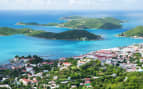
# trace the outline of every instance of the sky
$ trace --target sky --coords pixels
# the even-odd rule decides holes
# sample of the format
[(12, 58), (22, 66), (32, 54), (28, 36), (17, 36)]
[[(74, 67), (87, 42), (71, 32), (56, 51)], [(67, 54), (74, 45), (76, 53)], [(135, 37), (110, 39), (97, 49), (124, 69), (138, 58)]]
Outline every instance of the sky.
[(143, 4), (142, 6), (143, 0), (0, 0), (0, 10), (143, 10)]

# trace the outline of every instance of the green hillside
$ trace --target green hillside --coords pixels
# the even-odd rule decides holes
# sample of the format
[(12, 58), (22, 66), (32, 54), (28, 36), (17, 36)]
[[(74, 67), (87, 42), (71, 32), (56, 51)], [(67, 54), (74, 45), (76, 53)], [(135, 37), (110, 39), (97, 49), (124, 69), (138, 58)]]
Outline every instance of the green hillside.
[(74, 20), (70, 20), (64, 23), (60, 24), (59, 25), (59, 26), (64, 27), (75, 29), (94, 29), (92, 28), (101, 29), (118, 29), (122, 27), (122, 26), (123, 25), (119, 24), (123, 22), (115, 18), (109, 17), (105, 17), (107, 18), (83, 18)]
[(21, 22), (16, 24), (19, 25), (33, 25), (48, 26), (53, 26), (64, 27), (74, 29), (81, 29), (79, 30), (88, 29), (95, 29), (93, 28), (98, 29), (117, 29), (122, 28), (122, 27), (121, 23), (124, 22), (120, 20), (112, 17), (98, 18), (89, 18), (77, 16), (71, 16), (67, 17), (64, 17), (60, 19), (62, 20), (66, 20), (65, 22), (61, 23), (54, 23), (40, 24), (32, 22), (33, 23), (25, 23)]
[(1, 29), (0, 27), (0, 35), (4, 35), (5, 36), (9, 35), (22, 34), (29, 36), (37, 37), (42, 38), (52, 39), (67, 40), (98, 40), (102, 38), (98, 35), (93, 34), (88, 32), (89, 31), (79, 30), (75, 30), (67, 31), (59, 33), (55, 33), (43, 31), (42, 30), (40, 31), (29, 29), (28, 28), (22, 29), (15, 29), (6, 27), (2, 27)]
[(88, 32), (89, 31), (81, 30), (70, 30), (72, 31), (67, 31), (59, 33), (46, 32), (36, 33), (38, 34), (33, 34), (31, 35), (30, 33), (30, 36), (38, 37), (52, 39), (68, 40), (98, 40), (102, 38), (98, 35), (93, 34)]
[(137, 27), (127, 31), (120, 34), (120, 36), (132, 37), (133, 36), (143, 37), (143, 26), (137, 26)]

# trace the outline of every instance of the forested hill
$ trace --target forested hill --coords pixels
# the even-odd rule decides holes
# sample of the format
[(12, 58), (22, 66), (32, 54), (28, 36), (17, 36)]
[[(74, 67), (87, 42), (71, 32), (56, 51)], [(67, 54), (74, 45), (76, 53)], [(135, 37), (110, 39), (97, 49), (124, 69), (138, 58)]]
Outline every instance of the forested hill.
[(29, 36), (37, 37), (42, 38), (52, 39), (67, 40), (100, 40), (101, 38), (101, 36), (93, 34), (87, 31), (83, 30), (75, 30), (67, 31), (59, 33), (55, 33), (43, 31), (42, 30), (40, 31), (26, 28), (24, 29), (17, 29), (5, 27), (1, 27), (0, 30), (0, 35), (7, 36), (9, 35), (22, 34)]
[(54, 39), (69, 40), (100, 40), (101, 38), (101, 36), (93, 34), (87, 31), (83, 30), (70, 30), (72, 31), (67, 31), (59, 33), (44, 32), (43, 32), (39, 34), (40, 33), (36, 34), (30, 34), (30, 36), (40, 37), (45, 38)]

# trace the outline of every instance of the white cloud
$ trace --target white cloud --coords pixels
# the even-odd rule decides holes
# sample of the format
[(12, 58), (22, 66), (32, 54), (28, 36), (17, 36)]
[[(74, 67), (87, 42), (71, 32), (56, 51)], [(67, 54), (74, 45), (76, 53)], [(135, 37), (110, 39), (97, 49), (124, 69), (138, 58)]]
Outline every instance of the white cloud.
[(45, 10), (56, 9), (67, 9), (67, 10), (71, 9), (76, 10), (81, 9), (85, 10), (86, 9), (105, 10), (143, 10), (143, 5), (142, 7), (143, 0), (0, 0), (0, 9), (5, 10), (5, 9), (12, 10), (10, 9), (15, 10), (29, 10), (33, 9), (37, 10), (41, 9), (43, 10), (47, 9)]

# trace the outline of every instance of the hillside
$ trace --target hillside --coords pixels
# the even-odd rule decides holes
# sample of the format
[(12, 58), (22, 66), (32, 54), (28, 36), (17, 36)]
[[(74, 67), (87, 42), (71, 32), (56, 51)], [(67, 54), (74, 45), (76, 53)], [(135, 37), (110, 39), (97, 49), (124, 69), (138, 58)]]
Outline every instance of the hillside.
[(134, 36), (139, 37), (143, 37), (143, 26), (137, 26), (137, 27), (127, 31), (120, 34), (120, 36), (133, 37)]
[(88, 29), (95, 29), (93, 28), (98, 29), (117, 29), (122, 28), (122, 27), (121, 23), (124, 22), (120, 20), (112, 17), (98, 18), (89, 18), (77, 16), (70, 16), (68, 17), (64, 17), (60, 19), (62, 20), (66, 20), (65, 22), (61, 23), (52, 23), (44, 24), (40, 24), (33, 22), (29, 23), (25, 23), (21, 22), (17, 23), (17, 25), (35, 25), (40, 26), (38, 25), (43, 26), (55, 26), (68, 28), (75, 29), (81, 29), (79, 30)]
[(98, 40), (102, 38), (98, 35), (93, 34), (88, 32), (89, 31), (79, 30), (70, 30), (72, 31), (67, 31), (59, 33), (44, 32), (39, 34), (40, 33), (36, 34), (29, 35), (32, 36), (44, 38), (53, 39), (68, 40)]
[(122, 27), (122, 26), (123, 25), (119, 24), (123, 22), (115, 18), (109, 17), (105, 17), (107, 18), (84, 18), (75, 20), (71, 20), (61, 24), (59, 24), (59, 26), (64, 27), (75, 29), (94, 29), (92, 28), (101, 29), (118, 29)]
[(30, 33), (34, 31), (34, 30), (26, 28), (24, 29), (17, 29), (5, 27), (0, 27), (0, 35), (6, 36), (9, 35), (22, 34)]
[(15, 29), (6, 27), (2, 27), (1, 29), (0, 27), (0, 35), (8, 36), (8, 35), (23, 34), (29, 36), (37, 37), (42, 38), (52, 39), (67, 40), (98, 40), (102, 38), (98, 35), (93, 34), (88, 32), (89, 31), (79, 30), (75, 30), (67, 31), (59, 33), (46, 32), (41, 30), (41, 31), (34, 30), (26, 28), (24, 29)]

